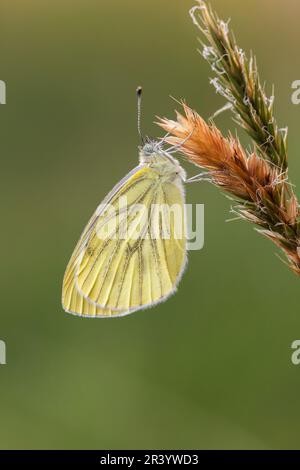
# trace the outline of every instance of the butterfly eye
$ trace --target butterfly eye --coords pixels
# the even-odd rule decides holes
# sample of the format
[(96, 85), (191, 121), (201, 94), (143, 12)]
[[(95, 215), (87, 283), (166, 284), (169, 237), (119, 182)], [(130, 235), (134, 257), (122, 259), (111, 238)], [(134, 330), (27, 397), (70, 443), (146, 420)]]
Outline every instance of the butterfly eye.
[(143, 150), (145, 154), (149, 154), (153, 153), (153, 145), (151, 144), (145, 144), (143, 148)]

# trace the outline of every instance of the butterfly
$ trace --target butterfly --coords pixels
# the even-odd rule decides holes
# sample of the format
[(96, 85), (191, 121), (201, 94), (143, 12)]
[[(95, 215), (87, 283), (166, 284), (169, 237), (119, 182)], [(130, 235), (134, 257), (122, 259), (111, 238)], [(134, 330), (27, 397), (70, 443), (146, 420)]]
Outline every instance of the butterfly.
[[(139, 165), (117, 184), (98, 207), (88, 223), (72, 255), (64, 275), (62, 295), (62, 306), (66, 312), (85, 317), (119, 317), (157, 304), (165, 300), (174, 293), (184, 271), (187, 261), (187, 239), (184, 184), (186, 177), (185, 171), (173, 156), (177, 146), (164, 150), (164, 142), (145, 138), (140, 148)], [(140, 123), (138, 127), (141, 136)]]

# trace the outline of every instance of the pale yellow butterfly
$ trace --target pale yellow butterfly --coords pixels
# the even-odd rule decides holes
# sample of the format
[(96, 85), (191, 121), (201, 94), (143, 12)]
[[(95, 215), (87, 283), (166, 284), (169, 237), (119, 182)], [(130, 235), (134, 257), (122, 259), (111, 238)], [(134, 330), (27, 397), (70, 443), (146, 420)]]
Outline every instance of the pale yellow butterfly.
[(175, 148), (164, 151), (162, 142), (148, 140), (140, 149), (140, 164), (117, 184), (100, 205), (90, 220), (81, 237), (68, 264), (63, 281), (62, 304), (66, 312), (85, 317), (119, 317), (156, 304), (165, 300), (174, 293), (183, 273), (187, 261), (186, 250), (186, 221), (184, 188), (185, 172), (178, 162), (171, 154)]

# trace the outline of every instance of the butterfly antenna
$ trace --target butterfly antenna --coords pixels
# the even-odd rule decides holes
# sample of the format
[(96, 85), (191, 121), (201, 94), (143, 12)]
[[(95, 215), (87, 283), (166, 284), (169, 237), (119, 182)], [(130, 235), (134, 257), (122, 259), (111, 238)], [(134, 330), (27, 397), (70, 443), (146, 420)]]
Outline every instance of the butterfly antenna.
[(137, 126), (138, 132), (141, 142), (142, 146), (144, 144), (144, 140), (141, 129), (141, 111), (142, 93), (142, 87), (140, 86), (136, 89), (137, 99)]

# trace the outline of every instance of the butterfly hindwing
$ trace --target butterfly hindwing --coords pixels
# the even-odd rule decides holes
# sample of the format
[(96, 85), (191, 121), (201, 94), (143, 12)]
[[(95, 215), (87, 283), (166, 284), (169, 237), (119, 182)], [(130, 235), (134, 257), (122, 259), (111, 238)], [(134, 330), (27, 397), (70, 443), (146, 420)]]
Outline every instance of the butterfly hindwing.
[[(108, 211), (102, 211), (86, 235), (76, 257), (75, 266), (75, 284), (77, 290), (83, 298), (99, 308), (110, 309), (117, 314), (124, 311), (131, 311), (152, 305), (165, 299), (174, 291), (183, 271), (186, 259), (185, 221), (183, 188), (176, 184), (161, 182), (157, 173), (148, 167), (140, 169), (127, 180), (110, 201), (113, 214)], [(176, 237), (176, 232), (175, 222), (167, 210), (159, 210), (162, 205), (167, 209), (175, 205), (182, 215), (182, 236)], [(121, 198), (126, 198), (127, 206), (127, 211), (123, 212), (123, 201), (120, 205)], [(124, 231), (125, 224), (127, 230), (125, 238), (120, 236), (120, 232)], [(159, 211), (157, 217), (149, 217), (155, 210)], [(109, 225), (108, 229), (105, 234), (101, 231)], [(139, 211), (135, 210), (138, 203)], [(153, 236), (155, 229), (157, 233)]]
[(127, 311), (112, 311), (111, 309), (107, 309), (101, 308), (90, 302), (77, 290), (75, 283), (75, 266), (67, 273), (69, 274), (67, 278), (65, 278), (63, 288), (63, 295), (62, 302), (64, 310), (70, 313), (81, 316), (90, 317), (111, 317), (118, 313), (118, 316), (123, 315), (127, 313)]
[(100, 216), (103, 207), (109, 203), (113, 199), (115, 195), (130, 177), (132, 175), (137, 171), (134, 169), (124, 178), (113, 189), (107, 196), (101, 205), (97, 209), (91, 218), (80, 238), (69, 262), (64, 275), (62, 295), (62, 304), (65, 311), (76, 315), (90, 317), (101, 317), (120, 316), (126, 314), (126, 310), (113, 311), (110, 309), (99, 307), (81, 294), (76, 287), (75, 277), (76, 267), (80, 253), (84, 248), (87, 242), (90, 238), (91, 233)]

